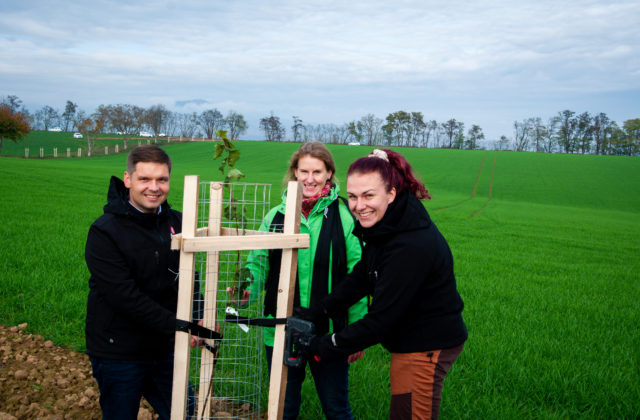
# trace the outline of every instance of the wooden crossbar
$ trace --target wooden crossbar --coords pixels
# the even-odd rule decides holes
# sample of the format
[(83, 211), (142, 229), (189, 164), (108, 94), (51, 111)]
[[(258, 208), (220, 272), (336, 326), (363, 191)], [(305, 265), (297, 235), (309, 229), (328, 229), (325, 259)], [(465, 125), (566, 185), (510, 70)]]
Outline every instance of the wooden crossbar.
[(182, 238), (182, 249), (187, 252), (199, 252), (204, 251), (208, 252), (217, 251), (242, 250), (271, 249), (282, 248), (282, 249), (301, 248), (309, 248), (309, 236), (306, 234), (281, 234), (279, 235), (250, 235), (239, 237), (214, 237)]
[[(199, 237), (215, 236), (219, 237), (224, 236), (243, 236), (241, 237), (258, 235), (263, 236), (275, 236), (282, 235), (281, 233), (271, 232), (267, 232), (245, 229), (247, 230), (241, 230), (233, 228), (229, 228), (221, 227), (219, 234), (209, 234), (210, 227), (204, 227), (196, 230), (194, 237)], [(182, 234), (174, 234), (171, 239), (171, 249), (176, 250), (180, 250), (182, 247), (182, 242), (183, 238)]]

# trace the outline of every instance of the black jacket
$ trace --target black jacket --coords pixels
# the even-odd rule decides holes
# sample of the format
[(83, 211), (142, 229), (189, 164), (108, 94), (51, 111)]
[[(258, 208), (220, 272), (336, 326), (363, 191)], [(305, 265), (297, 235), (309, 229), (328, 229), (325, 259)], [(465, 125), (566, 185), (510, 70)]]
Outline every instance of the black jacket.
[(163, 203), (159, 214), (142, 214), (128, 203), (129, 192), (120, 179), (112, 176), (108, 194), (108, 202), (104, 207), (104, 214), (93, 223), (89, 231), (85, 252), (85, 258), (90, 273), (86, 323), (86, 337), (87, 353), (92, 356), (110, 359), (150, 359), (162, 357), (173, 351), (178, 287), (179, 252), (170, 250), (170, 234), (181, 232), (181, 213), (171, 209), (167, 202)]
[(453, 258), (447, 242), (430, 218), (422, 203), (411, 193), (404, 192), (398, 195), (388, 208), (383, 218), (375, 226), (365, 229), (358, 224), (353, 232), (365, 242), (362, 258), (344, 282), (325, 299), (325, 306), (329, 314), (351, 304), (365, 295), (373, 296), (367, 315), (335, 335), (335, 347), (331, 342), (330, 335), (320, 340), (320, 356), (327, 357), (349, 354), (379, 343), (391, 352), (406, 353), (448, 348), (461, 344), (467, 339), (467, 330), (462, 318), (463, 302), (457, 290), (453, 267)]

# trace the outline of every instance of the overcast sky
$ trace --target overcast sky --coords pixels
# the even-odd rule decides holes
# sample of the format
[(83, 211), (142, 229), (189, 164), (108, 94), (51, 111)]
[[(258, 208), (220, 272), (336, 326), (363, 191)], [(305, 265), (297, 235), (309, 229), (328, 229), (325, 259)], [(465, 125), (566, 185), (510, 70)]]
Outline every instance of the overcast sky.
[(0, 4), (0, 96), (17, 95), (32, 112), (47, 104), (62, 111), (68, 99), (89, 113), (101, 104), (130, 104), (146, 107), (161, 103), (172, 111), (187, 112), (216, 108), (225, 114), (231, 109), (243, 114), (250, 128), (242, 138), (260, 138), (259, 119), (274, 112), (289, 131), (294, 114), (307, 124), (344, 123), (371, 113), (382, 119), (398, 110), (423, 112), (425, 119), (443, 122), (452, 118), (482, 127), (488, 140), (513, 135), (513, 121), (533, 117), (548, 118), (565, 109), (593, 113), (604, 112), (619, 123), (640, 116), (640, 1), (493, 0), (465, 1), (396, 0), (306, 1), (300, 0), (202, 1), (2, 0)]

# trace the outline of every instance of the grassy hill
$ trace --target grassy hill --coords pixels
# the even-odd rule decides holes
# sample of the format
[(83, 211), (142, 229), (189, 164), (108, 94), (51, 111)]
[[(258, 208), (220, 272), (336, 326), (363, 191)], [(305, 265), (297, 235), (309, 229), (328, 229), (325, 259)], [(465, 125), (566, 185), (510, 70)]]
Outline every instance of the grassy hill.
[[(640, 165), (638, 158), (478, 151), (398, 149), (408, 157), (434, 197), (424, 204), (452, 247), (459, 290), (465, 302), (464, 317), (470, 333), (466, 347), (444, 383), (442, 418), (637, 418), (640, 414), (640, 335), (636, 333), (640, 322)], [(27, 322), (32, 331), (80, 350), (84, 348), (84, 319), (88, 274), (84, 261), (84, 243), (89, 225), (103, 210), (110, 175), (122, 176), (126, 158), (124, 154), (96, 158), (42, 159), (0, 158), (0, 234), (3, 239), (0, 261), (0, 324)], [(388, 354), (377, 346), (351, 368), (351, 402), (357, 418), (385, 418), (388, 408)], [(272, 183), (271, 203), (280, 202), (282, 180), (289, 158), (299, 145), (259, 142), (237, 142), (242, 154), (237, 166), (246, 174), (246, 182)], [(167, 144), (166, 148), (174, 162), (170, 203), (180, 210), (184, 175), (197, 174), (204, 180), (221, 180), (210, 143)], [(348, 163), (372, 150), (367, 147), (331, 146), (343, 187)], [(320, 412), (312, 385), (306, 384), (304, 410), (315, 418)]]

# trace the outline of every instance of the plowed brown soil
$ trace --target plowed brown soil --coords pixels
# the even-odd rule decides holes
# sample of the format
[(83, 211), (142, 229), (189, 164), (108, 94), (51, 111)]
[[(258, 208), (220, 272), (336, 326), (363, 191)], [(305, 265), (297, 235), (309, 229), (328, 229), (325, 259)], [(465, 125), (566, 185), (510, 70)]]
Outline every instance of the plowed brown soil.
[[(0, 420), (27, 419), (101, 419), (101, 412), (99, 406), (99, 392), (95, 380), (92, 376), (90, 363), (87, 355), (56, 346), (50, 341), (39, 336), (28, 333), (26, 323), (18, 326), (6, 327), (0, 325)], [(143, 400), (138, 416), (138, 420), (150, 420), (155, 417), (147, 402)]]

